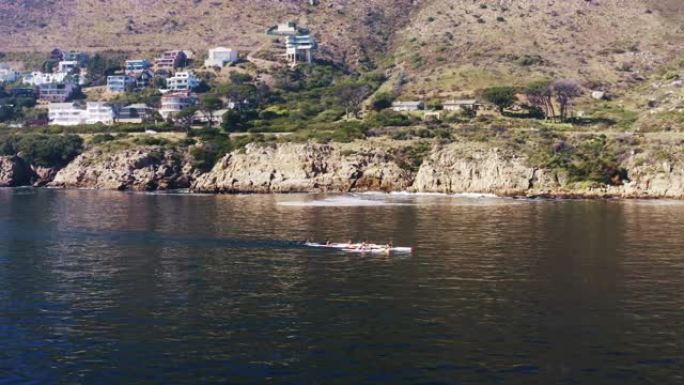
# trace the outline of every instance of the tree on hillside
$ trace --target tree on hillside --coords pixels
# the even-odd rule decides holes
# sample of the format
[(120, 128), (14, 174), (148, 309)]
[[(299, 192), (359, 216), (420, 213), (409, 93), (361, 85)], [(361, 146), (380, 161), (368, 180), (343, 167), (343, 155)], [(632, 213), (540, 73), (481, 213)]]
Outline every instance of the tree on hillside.
[(242, 110), (233, 109), (227, 111), (222, 118), (222, 128), (227, 132), (242, 132), (247, 130), (250, 126), (250, 120), (257, 118), (258, 116), (257, 112), (253, 110), (241, 109)]
[(485, 89), (482, 93), (482, 98), (486, 101), (494, 105), (498, 108), (499, 112), (503, 114), (504, 110), (512, 105), (517, 99), (516, 95), (517, 91), (516, 87), (504, 86), (499, 87), (493, 87)]
[(203, 96), (200, 101), (200, 105), (199, 109), (208, 121), (210, 127), (214, 127), (215, 119), (214, 112), (220, 110), (223, 106), (223, 102), (218, 96), (211, 94)]
[(335, 95), (339, 98), (340, 102), (345, 109), (345, 115), (347, 119), (351, 113), (357, 119), (361, 108), (361, 104), (372, 90), (371, 86), (363, 82), (349, 81), (344, 81), (337, 85), (334, 90)]
[(66, 165), (83, 151), (83, 140), (80, 136), (72, 134), (62, 135), (56, 135), (36, 134), (33, 133), (29, 134), (21, 135), (6, 138), (0, 147), (0, 152), (4, 155), (14, 155), (19, 154), (26, 161), (34, 165), (44, 167), (62, 167)]
[(121, 54), (108, 52), (109, 53), (97, 53), (90, 59), (87, 66), (88, 74), (94, 84), (105, 84), (107, 76), (111, 75), (118, 71), (123, 69), (122, 64), (125, 56)]
[(524, 92), (529, 102), (532, 106), (540, 108), (544, 113), (545, 119), (552, 118), (555, 114), (552, 97), (553, 97), (553, 91), (551, 87), (551, 82), (547, 80), (540, 80), (542, 81), (537, 81), (530, 84), (525, 88)]
[(217, 87), (217, 93), (224, 96), (235, 104), (234, 108), (238, 110), (251, 108), (258, 104), (260, 97), (258, 88), (252, 84), (236, 84), (232, 83)]
[(192, 130), (192, 123), (194, 119), (194, 116), (198, 109), (194, 107), (188, 107), (173, 115), (174, 121), (178, 123), (184, 130), (186, 134), (190, 134)]
[(574, 99), (582, 95), (582, 90), (577, 81), (568, 79), (562, 79), (554, 82), (551, 87), (554, 95), (559, 106), (561, 122), (567, 120), (569, 108), (571, 107), (573, 99)]
[(391, 107), (394, 99), (389, 93), (383, 92), (377, 94), (373, 99), (371, 106), (372, 109), (376, 111), (380, 111), (387, 108)]

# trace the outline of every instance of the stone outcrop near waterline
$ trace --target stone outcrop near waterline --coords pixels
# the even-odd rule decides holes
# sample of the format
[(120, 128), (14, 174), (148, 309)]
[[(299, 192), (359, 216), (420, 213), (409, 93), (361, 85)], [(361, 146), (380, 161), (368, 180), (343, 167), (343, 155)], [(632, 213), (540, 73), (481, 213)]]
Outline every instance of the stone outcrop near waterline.
[(157, 147), (142, 147), (117, 151), (90, 150), (80, 155), (63, 169), (58, 172), (53, 181), (48, 184), (52, 187), (106, 189), (104, 190), (123, 190), (146, 191), (188, 188), (195, 177), (196, 173), (187, 154)]
[(46, 185), (53, 187), (148, 191), (189, 188), (192, 192), (213, 193), (267, 193), (401, 191), (451, 193), (490, 193), (505, 196), (531, 196), (597, 198), (661, 198), (684, 199), (684, 158), (680, 142), (642, 141), (638, 147), (620, 154), (619, 166), (626, 174), (612, 185), (572, 181), (567, 170), (548, 169), (533, 166), (524, 152), (486, 142), (458, 141), (447, 144), (432, 142), (417, 155), (409, 149), (416, 144), (409, 141), (369, 140), (350, 143), (253, 143), (222, 157), (210, 171), (202, 174), (193, 166), (193, 160), (187, 149), (167, 149), (157, 146), (129, 147), (117, 150), (98, 148), (89, 149), (59, 171), (32, 166), (19, 157), (0, 157), (0, 186)]
[(353, 151), (346, 151), (342, 144), (289, 143), (265, 145), (250, 144), (244, 150), (236, 151), (223, 157), (209, 173), (200, 176), (192, 186), (192, 190), (198, 192), (237, 193), (272, 193), (317, 192), (382, 191), (402, 191), (410, 188), (414, 175), (409, 171), (400, 168), (392, 154), (384, 149), (370, 146), (363, 146)]
[(345, 144), (304, 144), (288, 143), (261, 145), (253, 144), (227, 155), (217, 163), (211, 171), (198, 177), (191, 189), (197, 192), (232, 193), (347, 192), (380, 191), (400, 191), (454, 193), (475, 192), (511, 196), (587, 197), (592, 198), (621, 197), (630, 198), (684, 198), (684, 160), (680, 159), (676, 148), (670, 149), (670, 160), (663, 160), (652, 150), (636, 151), (622, 159), (620, 166), (626, 170), (628, 177), (617, 185), (604, 185), (596, 183), (570, 182), (567, 171), (548, 169), (531, 166), (526, 157), (508, 149), (502, 149), (485, 143), (458, 142), (436, 147), (428, 152), (418, 170), (405, 169), (394, 148), (366, 143), (351, 151), (352, 146)]
[(13, 187), (30, 185), (34, 175), (30, 165), (24, 160), (17, 156), (0, 156), (0, 187)]

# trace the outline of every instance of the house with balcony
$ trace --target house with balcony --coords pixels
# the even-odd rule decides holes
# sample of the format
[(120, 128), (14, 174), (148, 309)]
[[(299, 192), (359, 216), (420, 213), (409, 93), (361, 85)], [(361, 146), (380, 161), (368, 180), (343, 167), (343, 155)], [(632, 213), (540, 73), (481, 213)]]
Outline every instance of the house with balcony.
[(161, 107), (159, 112), (163, 119), (167, 119), (177, 113), (184, 109), (198, 104), (198, 97), (188, 91), (183, 91), (181, 92), (174, 92), (163, 95), (161, 99)]
[(185, 66), (187, 62), (187, 56), (185, 52), (180, 50), (173, 50), (165, 52), (159, 57), (154, 60), (154, 66), (155, 72), (160, 72), (173, 73), (177, 69)]
[(131, 76), (135, 76), (144, 72), (149, 71), (152, 66), (149, 60), (143, 59), (138, 59), (134, 60), (125, 60), (125, 74)]
[(114, 121), (114, 115), (112, 107), (109, 106), (102, 102), (88, 102), (85, 107), (82, 106), (77, 103), (50, 103), (48, 106), (48, 114), (49, 124), (54, 125), (70, 126), (86, 124), (99, 124), (111, 125)]
[(69, 103), (50, 103), (48, 106), (48, 114), (49, 124), (54, 125), (70, 126), (84, 124), (85, 122), (85, 118), (84, 109), (75, 102)]
[(88, 102), (86, 105), (85, 116), (85, 120), (86, 124), (95, 124), (99, 123), (107, 125), (110, 125), (114, 123), (114, 112), (112, 107), (103, 102)]
[(238, 59), (238, 52), (235, 50), (223, 47), (219, 47), (208, 50), (208, 58), (205, 60), (204, 65), (206, 67), (223, 67), (229, 63), (235, 63)]
[(87, 65), (89, 60), (89, 55), (79, 51), (71, 50), (69, 51), (62, 51), (62, 59), (60, 60), (67, 61), (73, 61), (77, 62), (79, 67), (83, 67)]
[(191, 91), (199, 86), (201, 82), (199, 78), (191, 71), (187, 71), (185, 72), (177, 72), (174, 76), (167, 79), (167, 89), (171, 91)]
[(70, 82), (64, 83), (43, 83), (38, 86), (38, 98), (43, 101), (58, 103), (64, 103), (73, 97), (79, 90), (78, 85)]
[(24, 84), (34, 86), (39, 86), (43, 84), (62, 83), (66, 80), (69, 75), (70, 74), (62, 72), (56, 73), (46, 73), (37, 71), (26, 75), (23, 77), (22, 82)]
[(136, 80), (134, 77), (127, 75), (113, 75), (107, 77), (107, 84), (106, 88), (108, 92), (115, 93), (119, 93), (131, 91), (135, 89), (137, 84)]
[(150, 107), (142, 103), (134, 104), (123, 107), (117, 111), (116, 116), (116, 121), (123, 123), (141, 123), (153, 119), (155, 115), (156, 111), (154, 108)]
[(58, 63), (58, 71), (56, 72), (63, 73), (72, 73), (76, 71), (80, 68), (79, 63), (76, 61), (69, 61), (63, 60)]
[(286, 36), (286, 56), (291, 65), (295, 66), (300, 62), (304, 62), (310, 64), (312, 63), (312, 51), (316, 49), (316, 43), (313, 37), (309, 35), (300, 35), (296, 36)]

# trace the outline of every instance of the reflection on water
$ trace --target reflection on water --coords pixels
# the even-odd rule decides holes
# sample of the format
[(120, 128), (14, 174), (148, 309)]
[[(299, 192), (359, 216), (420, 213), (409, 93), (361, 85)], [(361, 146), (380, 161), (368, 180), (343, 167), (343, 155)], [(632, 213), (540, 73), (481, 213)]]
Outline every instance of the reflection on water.
[[(0, 383), (165, 384), (260, 384), (264, 383), (387, 384), (459, 383), (470, 384), (684, 384), (684, 237), (684, 206), (678, 202), (524, 201), (486, 197), (366, 194), (335, 196), (208, 196), (131, 194), (87, 191), (0, 190)], [(304, 239), (369, 240), (417, 247), (410, 257), (363, 256), (303, 248), (299, 242)]]

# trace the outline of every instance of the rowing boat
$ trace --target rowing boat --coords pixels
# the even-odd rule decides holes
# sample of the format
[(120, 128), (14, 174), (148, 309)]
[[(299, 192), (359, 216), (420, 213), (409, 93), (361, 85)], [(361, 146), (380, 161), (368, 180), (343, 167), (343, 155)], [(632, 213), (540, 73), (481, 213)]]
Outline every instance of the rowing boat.
[(410, 247), (389, 247), (385, 245), (369, 244), (361, 244), (339, 243), (322, 244), (307, 242), (304, 246), (310, 247), (334, 249), (351, 253), (412, 253), (413, 249)]

